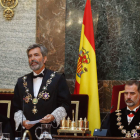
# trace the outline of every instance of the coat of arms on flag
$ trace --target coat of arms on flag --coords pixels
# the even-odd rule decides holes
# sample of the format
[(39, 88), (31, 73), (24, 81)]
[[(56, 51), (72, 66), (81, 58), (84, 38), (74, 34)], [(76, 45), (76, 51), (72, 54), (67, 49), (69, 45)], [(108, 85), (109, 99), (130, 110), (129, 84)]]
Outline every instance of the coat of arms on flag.
[(77, 69), (77, 76), (81, 78), (81, 75), (86, 72), (88, 71), (87, 67), (83, 66), (83, 64), (89, 64), (90, 62), (89, 53), (90, 52), (86, 51), (83, 47), (82, 50), (79, 51), (79, 55)]

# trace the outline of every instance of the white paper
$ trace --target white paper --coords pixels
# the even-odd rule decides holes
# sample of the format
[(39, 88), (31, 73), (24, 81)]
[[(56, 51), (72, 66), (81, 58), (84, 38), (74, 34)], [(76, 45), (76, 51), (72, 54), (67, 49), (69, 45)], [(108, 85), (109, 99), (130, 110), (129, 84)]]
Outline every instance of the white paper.
[(30, 121), (26, 123), (28, 124), (34, 124), (39, 123), (41, 119), (40, 120)]

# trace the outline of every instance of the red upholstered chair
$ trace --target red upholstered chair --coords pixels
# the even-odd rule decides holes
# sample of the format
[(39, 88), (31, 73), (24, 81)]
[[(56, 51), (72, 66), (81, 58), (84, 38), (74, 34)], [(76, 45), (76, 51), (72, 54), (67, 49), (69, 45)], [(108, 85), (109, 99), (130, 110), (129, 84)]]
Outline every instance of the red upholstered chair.
[[(124, 86), (126, 85), (115, 85), (117, 86), (113, 86), (112, 93), (111, 105), (112, 109), (111, 109), (110, 113), (115, 112), (113, 111), (117, 110), (118, 100), (118, 96), (120, 91), (124, 91)], [(110, 123), (110, 114), (107, 113), (107, 115), (104, 119), (106, 120), (103, 120), (101, 127), (103, 129), (109, 129)], [(120, 108), (118, 109), (121, 109), (125, 107), (126, 107), (126, 105), (124, 101), (124, 95), (122, 92), (120, 100)]]
[[(113, 86), (112, 94), (111, 107), (114, 106), (111, 110), (111, 113), (115, 111), (116, 109), (117, 111), (118, 98), (119, 92), (124, 90), (124, 86), (126, 85), (115, 85), (117, 86)], [(125, 107), (126, 107), (126, 105), (124, 101), (124, 95), (122, 92), (120, 100), (120, 108), (118, 109), (121, 109)]]

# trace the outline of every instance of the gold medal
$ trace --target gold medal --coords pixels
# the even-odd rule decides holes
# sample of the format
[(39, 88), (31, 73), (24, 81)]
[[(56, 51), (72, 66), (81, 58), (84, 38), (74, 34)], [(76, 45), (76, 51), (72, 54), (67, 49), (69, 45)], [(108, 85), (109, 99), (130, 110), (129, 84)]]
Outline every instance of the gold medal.
[(38, 103), (38, 99), (36, 98), (35, 97), (32, 101), (33, 104), (37, 104)]
[(25, 100), (26, 103), (28, 103), (30, 99), (29, 95), (28, 97), (27, 95), (24, 100)]
[(125, 138), (126, 137), (127, 138), (131, 138), (131, 134), (130, 131), (127, 131)]
[(43, 92), (43, 99), (46, 99), (44, 100), (49, 99), (50, 96), (49, 93), (45, 92), (44, 94)]
[(36, 114), (38, 110), (37, 111), (36, 106), (34, 106), (34, 108), (32, 110), (33, 113)]

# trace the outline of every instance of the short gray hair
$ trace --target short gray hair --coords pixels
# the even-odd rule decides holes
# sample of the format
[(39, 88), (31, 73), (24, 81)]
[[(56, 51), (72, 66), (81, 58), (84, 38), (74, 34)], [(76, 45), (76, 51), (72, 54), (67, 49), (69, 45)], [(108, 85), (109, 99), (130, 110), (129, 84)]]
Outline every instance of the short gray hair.
[(135, 84), (137, 87), (139, 94), (140, 92), (140, 82), (136, 80), (130, 80), (125, 82), (127, 83), (125, 85), (131, 86), (131, 85)]
[(40, 44), (35, 44), (31, 45), (28, 47), (26, 53), (27, 51), (27, 56), (30, 50), (38, 47), (39, 48), (40, 48), (42, 56), (44, 57), (47, 56), (47, 49), (44, 45)]

